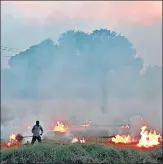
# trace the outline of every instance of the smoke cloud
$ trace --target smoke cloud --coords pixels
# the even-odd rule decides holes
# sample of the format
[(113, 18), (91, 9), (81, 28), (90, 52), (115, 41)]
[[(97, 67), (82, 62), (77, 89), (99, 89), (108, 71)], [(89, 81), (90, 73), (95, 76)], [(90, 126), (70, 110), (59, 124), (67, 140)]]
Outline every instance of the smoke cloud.
[[(136, 51), (126, 37), (117, 34), (108, 30), (96, 30), (89, 34), (81, 31), (69, 31), (62, 34), (57, 41), (58, 44), (49, 39), (31, 47), (25, 51), (18, 54), (9, 60), (10, 69), (3, 70), (2, 83), (2, 135), (5, 139), (11, 131), (14, 130), (14, 126), (18, 126), (17, 130), (24, 134), (31, 134), (30, 130), (27, 130), (28, 126), (33, 126), (36, 120), (39, 120), (46, 131), (53, 126), (55, 121), (60, 120), (68, 120), (74, 122), (79, 122), (84, 123), (91, 120), (93, 124), (98, 124), (98, 125), (131, 123), (130, 117), (137, 115), (144, 116), (154, 126), (161, 126), (161, 110), (162, 102), (161, 93), (162, 83), (161, 79), (162, 71), (159, 67), (150, 68), (145, 73), (141, 74), (143, 66), (143, 62), (140, 58), (136, 58)], [(102, 105), (105, 109), (105, 114), (102, 109)], [(103, 91), (107, 92), (103, 97)], [(108, 132), (111, 128), (107, 128)], [(103, 105), (103, 99), (105, 100)], [(104, 83), (105, 87), (103, 88)]]

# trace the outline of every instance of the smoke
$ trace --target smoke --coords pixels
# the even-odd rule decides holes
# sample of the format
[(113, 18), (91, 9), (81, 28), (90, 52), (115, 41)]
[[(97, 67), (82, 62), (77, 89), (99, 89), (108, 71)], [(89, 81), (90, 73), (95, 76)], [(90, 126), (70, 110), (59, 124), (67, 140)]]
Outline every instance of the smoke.
[[(140, 114), (148, 118), (152, 125), (157, 126), (161, 126), (161, 115), (162, 103), (161, 92), (162, 84), (160, 67), (151, 68), (143, 74), (140, 73), (143, 65), (143, 60), (134, 57), (136, 52), (132, 48), (132, 44), (124, 37), (120, 35), (116, 35), (108, 30), (97, 30), (89, 34), (82, 32), (76, 32), (70, 31), (63, 34), (58, 40), (58, 45), (55, 45), (51, 40), (47, 40), (31, 47), (25, 51), (11, 58), (9, 62), (10, 69), (3, 74), (2, 81), (2, 99), (1, 103), (2, 107), (2, 137), (5, 138), (16, 128), (17, 131), (25, 135), (32, 134), (28, 127), (32, 127), (38, 119), (46, 132), (55, 125), (55, 121), (62, 120), (67, 120), (73, 122), (72, 118), (76, 118), (75, 122), (85, 123), (91, 120), (93, 124), (103, 125), (110, 124), (124, 124), (129, 122), (129, 118), (135, 115)], [(104, 105), (105, 113), (100, 109)], [(109, 126), (106, 130), (112, 130)], [(109, 37), (115, 38), (110, 41)]]
[[(18, 133), (22, 133), (24, 135), (31, 135), (31, 129), (28, 129), (28, 126), (32, 127), (35, 123), (36, 120), (39, 120), (41, 125), (42, 125), (46, 135), (49, 130), (54, 127), (57, 120), (67, 120), (73, 123), (72, 117), (74, 116), (76, 119), (76, 123), (85, 123), (91, 120), (92, 124), (103, 125), (115, 125), (120, 124), (118, 125), (130, 123), (132, 126), (132, 130), (133, 134), (140, 131), (141, 126), (135, 123), (136, 120), (128, 120), (134, 116), (140, 115), (139, 112), (149, 122), (148, 126), (152, 126), (155, 130), (158, 125), (161, 129), (162, 124), (161, 111), (159, 110), (161, 107), (160, 103), (161, 99), (159, 101), (156, 99), (152, 99), (152, 101), (147, 100), (143, 102), (140, 100), (129, 100), (125, 101), (120, 99), (112, 99), (108, 100), (107, 108), (107, 112), (105, 115), (100, 109), (100, 105), (96, 102), (85, 101), (81, 101), (76, 99), (70, 100), (63, 100), (65, 99), (57, 100), (53, 100), (45, 100), (39, 101), (27, 100), (21, 101), (23, 100), (15, 100), (3, 102), (4, 106), (8, 107), (10, 115), (15, 119), (11, 120), (9, 119), (5, 121), (9, 124), (4, 125), (2, 122), (2, 138), (7, 139), (9, 134), (14, 131), (15, 128)], [(114, 129), (115, 130), (121, 126), (115, 128), (110, 126), (103, 128), (95, 127), (96, 130), (92, 131), (91, 134), (86, 135), (93, 135), (100, 136), (109, 132), (114, 133)], [(80, 128), (81, 134), (84, 129), (85, 128)], [(6, 104), (11, 104), (9, 103), (13, 104), (10, 107)], [(2, 108), (2, 113), (6, 112)], [(103, 131), (103, 134), (100, 134), (100, 131)]]
[[(78, 29), (87, 31), (92, 32), (90, 31), (96, 28), (107, 28), (112, 29), (125, 34), (130, 40), (136, 48), (139, 56), (144, 59), (144, 68), (153, 65), (162, 66), (162, 36), (162, 6), (161, 1), (135, 1), (129, 2), (125, 1), (111, 2), (112, 1), (104, 2), (86, 2), (82, 1), (70, 2), (71, 1), (65, 2), (26, 2), (22, 2), (2, 2), (1, 21), (1, 27), (2, 33), (1, 40), (2, 44), (10, 47), (14, 47), (23, 50), (32, 44), (34, 44), (50, 36), (56, 39), (63, 32), (68, 29)], [(7, 53), (3, 52), (1, 54), (2, 60), (1, 60), (3, 67), (7, 67), (7, 61), (9, 59), (3, 56), (7, 55), (11, 55)], [(22, 37), (25, 38), (23, 42), (21, 40)], [(15, 43), (15, 37), (18, 40)], [(12, 32), (14, 27), (14, 33)]]

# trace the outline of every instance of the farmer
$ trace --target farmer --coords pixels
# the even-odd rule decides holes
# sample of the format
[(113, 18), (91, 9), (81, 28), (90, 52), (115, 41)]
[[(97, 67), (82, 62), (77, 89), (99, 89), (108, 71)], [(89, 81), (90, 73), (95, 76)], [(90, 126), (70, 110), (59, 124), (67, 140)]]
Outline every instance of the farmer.
[[(33, 126), (32, 130), (33, 136), (31, 144), (34, 144), (37, 139), (40, 144), (41, 142), (41, 136), (43, 133), (43, 128), (42, 128), (40, 124), (39, 126), (39, 121), (36, 121), (36, 125)], [(41, 130), (41, 135), (40, 133)]]

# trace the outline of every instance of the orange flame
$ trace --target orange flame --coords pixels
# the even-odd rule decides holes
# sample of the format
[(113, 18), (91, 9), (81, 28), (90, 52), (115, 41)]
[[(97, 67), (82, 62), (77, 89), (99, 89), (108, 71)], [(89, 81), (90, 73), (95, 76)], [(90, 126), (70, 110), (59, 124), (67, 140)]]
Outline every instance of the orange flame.
[(15, 140), (16, 139), (16, 135), (12, 133), (11, 133), (9, 137), (10, 140)]
[(113, 141), (111, 142), (118, 143), (126, 143), (124, 144), (135, 142), (135, 139), (131, 139), (133, 138), (129, 135), (127, 136), (123, 136), (117, 135), (111, 139)]
[(117, 143), (125, 143), (123, 144), (138, 142), (137, 145), (139, 147), (143, 147), (147, 148), (159, 145), (162, 140), (161, 136), (154, 131), (152, 134), (151, 130), (149, 133), (146, 129), (147, 129), (147, 126), (143, 126), (141, 129), (140, 136), (141, 134), (141, 138), (138, 141), (130, 136), (131, 135), (125, 136), (117, 135), (111, 139), (112, 142)]
[(63, 123), (58, 121), (56, 126), (54, 127), (54, 131), (57, 132), (63, 133), (67, 132), (68, 128), (66, 127), (65, 126)]
[(17, 142), (16, 137), (16, 135), (12, 133), (11, 133), (9, 137), (9, 143), (8, 141), (7, 145), (10, 146), (16, 143)]
[(80, 139), (80, 143), (86, 143), (85, 139), (83, 138), (84, 139)]
[(147, 148), (159, 145), (160, 143), (160, 141), (159, 141), (161, 138), (160, 134), (157, 134), (155, 131), (153, 132), (150, 131), (149, 133), (146, 129), (147, 129), (147, 126), (143, 126), (141, 129), (141, 137), (138, 144), (136, 145), (139, 147), (145, 147)]

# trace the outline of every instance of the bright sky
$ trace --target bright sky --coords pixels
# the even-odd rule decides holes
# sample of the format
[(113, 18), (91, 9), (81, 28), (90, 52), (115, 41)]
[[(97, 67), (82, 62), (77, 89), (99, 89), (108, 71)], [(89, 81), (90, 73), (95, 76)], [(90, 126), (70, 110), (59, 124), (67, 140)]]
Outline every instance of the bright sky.
[[(5, 1), (1, 3), (1, 44), (4, 46), (15, 48), (22, 50), (26, 49), (30, 46), (39, 42), (49, 37), (56, 40), (61, 33), (69, 29), (77, 29), (86, 31), (90, 32), (92, 30), (102, 28), (106, 28), (114, 30), (127, 36), (136, 48), (139, 56), (144, 60), (145, 67), (151, 65), (155, 65), (162, 66), (162, 1), (102, 1), (66, 1), (33, 1), (35, 2), (29, 1), (14, 1), (6, 2)], [(7, 58), (3, 57), (5, 55), (14, 55), (12, 52), (3, 51), (1, 55), (2, 55), (1, 63), (3, 68), (7, 66)]]

